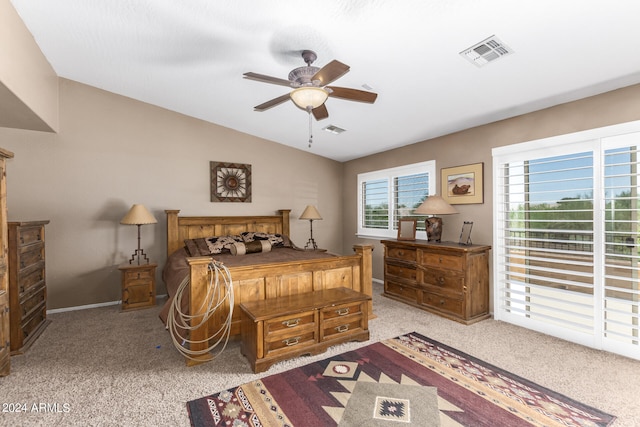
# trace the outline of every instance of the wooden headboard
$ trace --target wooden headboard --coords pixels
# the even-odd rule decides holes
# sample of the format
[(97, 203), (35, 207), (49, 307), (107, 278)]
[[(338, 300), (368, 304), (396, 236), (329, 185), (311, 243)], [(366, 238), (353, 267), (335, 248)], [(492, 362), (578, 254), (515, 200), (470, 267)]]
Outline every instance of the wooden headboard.
[(167, 256), (184, 246), (184, 240), (198, 238), (217, 236), (234, 235), (249, 231), (269, 233), (273, 234), (277, 233), (289, 236), (290, 230), (290, 209), (282, 209), (277, 211), (279, 215), (255, 216), (234, 216), (230, 217), (218, 216), (213, 217), (199, 216), (178, 216), (180, 210), (165, 210), (167, 217)]

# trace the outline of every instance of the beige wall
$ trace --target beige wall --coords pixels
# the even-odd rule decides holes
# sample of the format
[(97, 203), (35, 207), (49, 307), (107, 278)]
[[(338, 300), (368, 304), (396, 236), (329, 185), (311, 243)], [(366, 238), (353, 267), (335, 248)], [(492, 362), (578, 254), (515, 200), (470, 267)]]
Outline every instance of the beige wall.
[[(299, 150), (241, 133), (71, 81), (60, 79), (60, 130), (57, 134), (5, 128), (0, 128), (0, 146), (15, 153), (15, 158), (8, 161), (7, 174), (9, 220), (51, 220), (46, 229), (47, 274), (49, 310), (120, 300), (120, 274), (116, 267), (128, 259), (137, 246), (136, 227), (119, 225), (120, 220), (133, 203), (144, 203), (158, 220), (158, 224), (142, 226), (142, 246), (154, 261), (164, 265), (166, 245), (164, 209), (181, 209), (185, 215), (225, 215), (270, 214), (281, 208), (292, 208), (292, 239), (303, 247), (308, 238), (309, 222), (296, 220), (307, 204), (316, 204), (325, 220), (314, 222), (314, 236), (320, 246), (339, 253), (342, 247), (341, 164), (309, 153), (305, 145)], [(253, 203), (211, 203), (209, 197), (209, 161), (247, 163), (252, 165)], [(164, 285), (158, 276), (159, 294), (165, 293)]]
[(58, 87), (56, 73), (42, 54), (34, 39), (11, 4), (9, 0), (0, 0), (0, 66), (0, 126), (7, 127), (45, 131), (58, 130)]
[(383, 249), (378, 240), (360, 239), (356, 236), (357, 226), (357, 174), (365, 172), (429, 160), (435, 160), (438, 171), (438, 190), (440, 186), (440, 168), (484, 162), (484, 204), (456, 205), (460, 214), (443, 217), (444, 225), (443, 240), (458, 240), (463, 221), (474, 221), (472, 239), (475, 243), (492, 244), (493, 223), (492, 214), (492, 148), (517, 143), (640, 119), (640, 84), (629, 87), (502, 121), (478, 127), (344, 163), (343, 218), (344, 242), (345, 248), (357, 243), (365, 242), (374, 243), (374, 279), (383, 280)]

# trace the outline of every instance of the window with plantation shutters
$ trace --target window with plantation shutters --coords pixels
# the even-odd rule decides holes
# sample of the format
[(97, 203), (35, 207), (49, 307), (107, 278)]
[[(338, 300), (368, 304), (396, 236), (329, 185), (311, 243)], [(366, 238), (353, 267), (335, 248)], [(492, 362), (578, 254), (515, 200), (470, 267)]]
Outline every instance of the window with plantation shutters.
[[(423, 219), (426, 217), (413, 214), (413, 210), (422, 203), (427, 196), (435, 193), (435, 161), (430, 161), (410, 165), (360, 174), (358, 176), (358, 235), (384, 238), (393, 238), (397, 236), (397, 224), (399, 218)], [(418, 221), (418, 238), (426, 238), (426, 233), (424, 229), (424, 221)]]
[(640, 144), (640, 122), (636, 122), (494, 149), (494, 314), (496, 318), (586, 345), (640, 359), (639, 324), (639, 253), (638, 148)]

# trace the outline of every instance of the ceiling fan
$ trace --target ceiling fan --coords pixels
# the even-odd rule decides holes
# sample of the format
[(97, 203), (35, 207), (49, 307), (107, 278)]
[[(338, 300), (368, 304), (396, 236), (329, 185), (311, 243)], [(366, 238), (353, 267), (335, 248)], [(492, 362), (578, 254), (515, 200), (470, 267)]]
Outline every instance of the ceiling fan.
[(251, 72), (244, 73), (244, 78), (257, 81), (295, 88), (291, 92), (268, 101), (254, 107), (255, 111), (264, 111), (285, 102), (290, 99), (300, 108), (312, 114), (317, 121), (329, 117), (325, 102), (328, 97), (368, 103), (374, 103), (377, 97), (376, 93), (350, 88), (327, 86), (351, 70), (349, 66), (338, 61), (334, 60), (321, 68), (310, 65), (317, 59), (316, 53), (310, 50), (302, 50), (302, 58), (307, 65), (296, 68), (289, 73), (288, 80)]

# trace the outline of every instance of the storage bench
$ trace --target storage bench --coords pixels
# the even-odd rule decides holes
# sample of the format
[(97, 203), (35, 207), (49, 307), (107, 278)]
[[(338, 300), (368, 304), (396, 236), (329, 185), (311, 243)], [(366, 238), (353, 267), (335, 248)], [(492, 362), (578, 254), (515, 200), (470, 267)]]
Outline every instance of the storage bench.
[(262, 372), (277, 362), (306, 354), (313, 355), (322, 353), (330, 346), (350, 341), (365, 341), (369, 339), (368, 320), (368, 303), (371, 297), (347, 288), (341, 287), (270, 299), (252, 301), (240, 304), (242, 319), (242, 338), (241, 351), (249, 361), (254, 372)]

